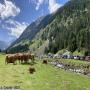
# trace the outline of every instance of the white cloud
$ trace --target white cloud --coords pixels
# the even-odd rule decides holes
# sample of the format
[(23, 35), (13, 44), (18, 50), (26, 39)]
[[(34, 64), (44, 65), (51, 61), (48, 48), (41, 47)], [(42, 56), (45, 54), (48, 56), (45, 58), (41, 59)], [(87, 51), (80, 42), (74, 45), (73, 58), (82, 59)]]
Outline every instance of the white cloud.
[(56, 0), (33, 0), (34, 4), (36, 4), (36, 10), (38, 10), (42, 4), (48, 4), (48, 8), (50, 13), (51, 13), (55, 12), (58, 8), (62, 6), (62, 5), (56, 2)]
[(20, 13), (20, 8), (18, 8), (15, 4), (10, 1), (6, 0), (4, 0), (4, 4), (1, 4), (0, 2), (0, 18), (5, 19), (12, 16), (14, 17)]
[[(14, 37), (18, 38), (28, 25), (28, 23), (23, 22), (21, 23), (17, 21), (15, 21), (11, 19), (10, 19), (4, 23), (6, 24), (2, 26), (4, 27), (3, 28), (8, 30), (10, 35), (12, 36), (16, 36)], [(11, 25), (11, 26), (10, 27), (10, 25)]]
[(41, 6), (44, 2), (44, 0), (38, 0), (37, 2), (36, 9), (37, 11), (40, 7), (40, 4)]
[(55, 1), (57, 0), (49, 0), (49, 7), (48, 8), (51, 14), (52, 13), (56, 11), (56, 10), (62, 6), (62, 5), (59, 4)]

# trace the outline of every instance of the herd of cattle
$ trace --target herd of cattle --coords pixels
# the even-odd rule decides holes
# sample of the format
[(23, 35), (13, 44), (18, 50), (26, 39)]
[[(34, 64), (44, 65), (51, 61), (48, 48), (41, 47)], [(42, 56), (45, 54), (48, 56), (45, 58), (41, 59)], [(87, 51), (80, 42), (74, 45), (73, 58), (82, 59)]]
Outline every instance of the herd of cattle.
[(30, 53), (17, 53), (15, 54), (7, 54), (5, 60), (5, 62), (6, 64), (11, 63), (15, 64), (16, 61), (19, 61), (19, 63), (28, 63), (29, 61), (30, 60), (34, 62), (35, 59), (35, 55)]

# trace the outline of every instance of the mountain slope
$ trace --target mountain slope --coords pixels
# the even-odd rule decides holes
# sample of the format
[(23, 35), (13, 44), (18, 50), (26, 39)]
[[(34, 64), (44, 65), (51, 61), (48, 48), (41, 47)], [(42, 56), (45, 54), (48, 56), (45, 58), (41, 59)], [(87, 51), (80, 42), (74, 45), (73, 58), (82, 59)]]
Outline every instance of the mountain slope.
[(14, 42), (13, 43), (12, 45), (16, 44), (22, 41), (23, 40), (28, 40), (26, 39), (31, 40), (35, 37), (35, 36), (37, 33), (38, 32), (42, 29), (46, 27), (53, 19), (53, 15), (46, 15), (48, 16), (44, 16), (40, 17), (35, 21), (28, 26), (18, 39)]
[[(26, 45), (28, 41), (28, 44), (31, 43), (31, 42), (35, 38), (36, 34), (41, 30), (43, 30), (46, 26), (53, 21), (54, 18), (56, 17), (53, 14), (50, 14), (51, 15), (43, 16), (38, 18), (36, 21), (32, 23), (24, 31), (21, 35), (17, 40), (13, 42), (7, 49), (8, 52), (12, 52), (13, 53), (13, 52), (18, 52), (17, 47), (19, 49), (20, 52), (24, 51), (24, 50), (28, 50), (27, 46), (28, 47), (28, 45)], [(27, 49), (21, 50), (22, 48), (27, 48)], [(21, 45), (22, 43), (24, 43), (24, 45)], [(22, 47), (22, 48), (19, 47)], [(19, 48), (20, 48), (20, 49)]]
[[(54, 20), (44, 31), (42, 35), (42, 38), (45, 39), (49, 39), (50, 43), (49, 41), (49, 47), (48, 51), (51, 52), (55, 53), (59, 50), (64, 49), (68, 49), (73, 52), (76, 50), (80, 51), (79, 52), (83, 49), (85, 49), (85, 53), (87, 53), (88, 52), (90, 56), (90, 0), (71, 0), (70, 2), (65, 5), (67, 6), (64, 6), (61, 14), (58, 13), (56, 18)], [(58, 10), (58, 11), (59, 12), (61, 9)]]
[[(44, 41), (49, 40), (49, 44), (45, 51), (48, 52), (56, 53), (58, 51), (62, 49), (67, 49), (73, 52), (77, 50), (80, 52), (82, 49), (86, 51), (85, 52), (84, 55), (86, 53), (90, 54), (90, 0), (71, 0), (67, 3), (56, 12), (53, 14), (47, 16), (40, 20), (39, 24), (36, 24), (38, 20), (30, 25), (31, 26), (27, 28), (16, 42), (18, 43), (14, 43), (8, 50), (8, 51), (12, 52), (13, 49), (15, 53), (15, 51), (20, 44), (23, 45), (19, 42), (22, 42), (29, 45), (27, 46), (31, 48), (33, 48), (30, 46), (39, 45), (39, 47), (35, 46), (34, 50), (35, 49), (37, 49), (41, 46), (40, 45), (42, 46)], [(27, 41), (28, 43), (25, 42)], [(37, 43), (38, 41), (38, 45)], [(26, 37), (23, 37), (24, 36)]]

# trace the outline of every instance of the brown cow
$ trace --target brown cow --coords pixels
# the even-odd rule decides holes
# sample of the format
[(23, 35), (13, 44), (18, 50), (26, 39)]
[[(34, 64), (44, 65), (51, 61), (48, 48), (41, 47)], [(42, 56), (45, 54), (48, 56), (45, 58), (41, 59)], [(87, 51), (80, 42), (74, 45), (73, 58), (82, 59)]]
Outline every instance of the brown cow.
[(30, 53), (17, 53), (15, 54), (9, 54), (6, 56), (5, 63), (16, 63), (14, 62), (18, 60), (19, 62), (20, 63), (24, 63), (22, 62), (27, 63), (28, 63), (30, 58), (34, 63), (34, 59), (35, 55)]
[(15, 55), (16, 59), (20, 62), (18, 63), (22, 63), (24, 61), (24, 57), (22, 53), (18, 53), (16, 54)]
[(16, 55), (18, 60), (20, 61), (18, 62), (24, 63), (22, 62), (27, 63), (28, 63), (29, 59), (29, 57), (28, 53), (19, 53)]
[(35, 59), (35, 55), (33, 54), (28, 54), (28, 58), (31, 59), (31, 60), (33, 63)]
[(14, 54), (12, 55), (10, 54), (6, 56), (5, 62), (6, 64), (11, 63), (15, 64), (16, 59), (17, 60)]
[(28, 63), (29, 59), (29, 57), (27, 53), (24, 53), (23, 56), (24, 63)]

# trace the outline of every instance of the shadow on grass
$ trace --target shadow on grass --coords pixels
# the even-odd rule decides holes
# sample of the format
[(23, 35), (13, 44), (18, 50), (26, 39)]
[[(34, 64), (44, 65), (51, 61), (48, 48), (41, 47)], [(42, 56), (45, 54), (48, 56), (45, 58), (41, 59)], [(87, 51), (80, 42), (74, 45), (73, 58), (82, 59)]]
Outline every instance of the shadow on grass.
[(26, 63), (20, 63), (23, 65), (30, 65), (32, 66), (38, 63), (35, 62), (30, 62)]

